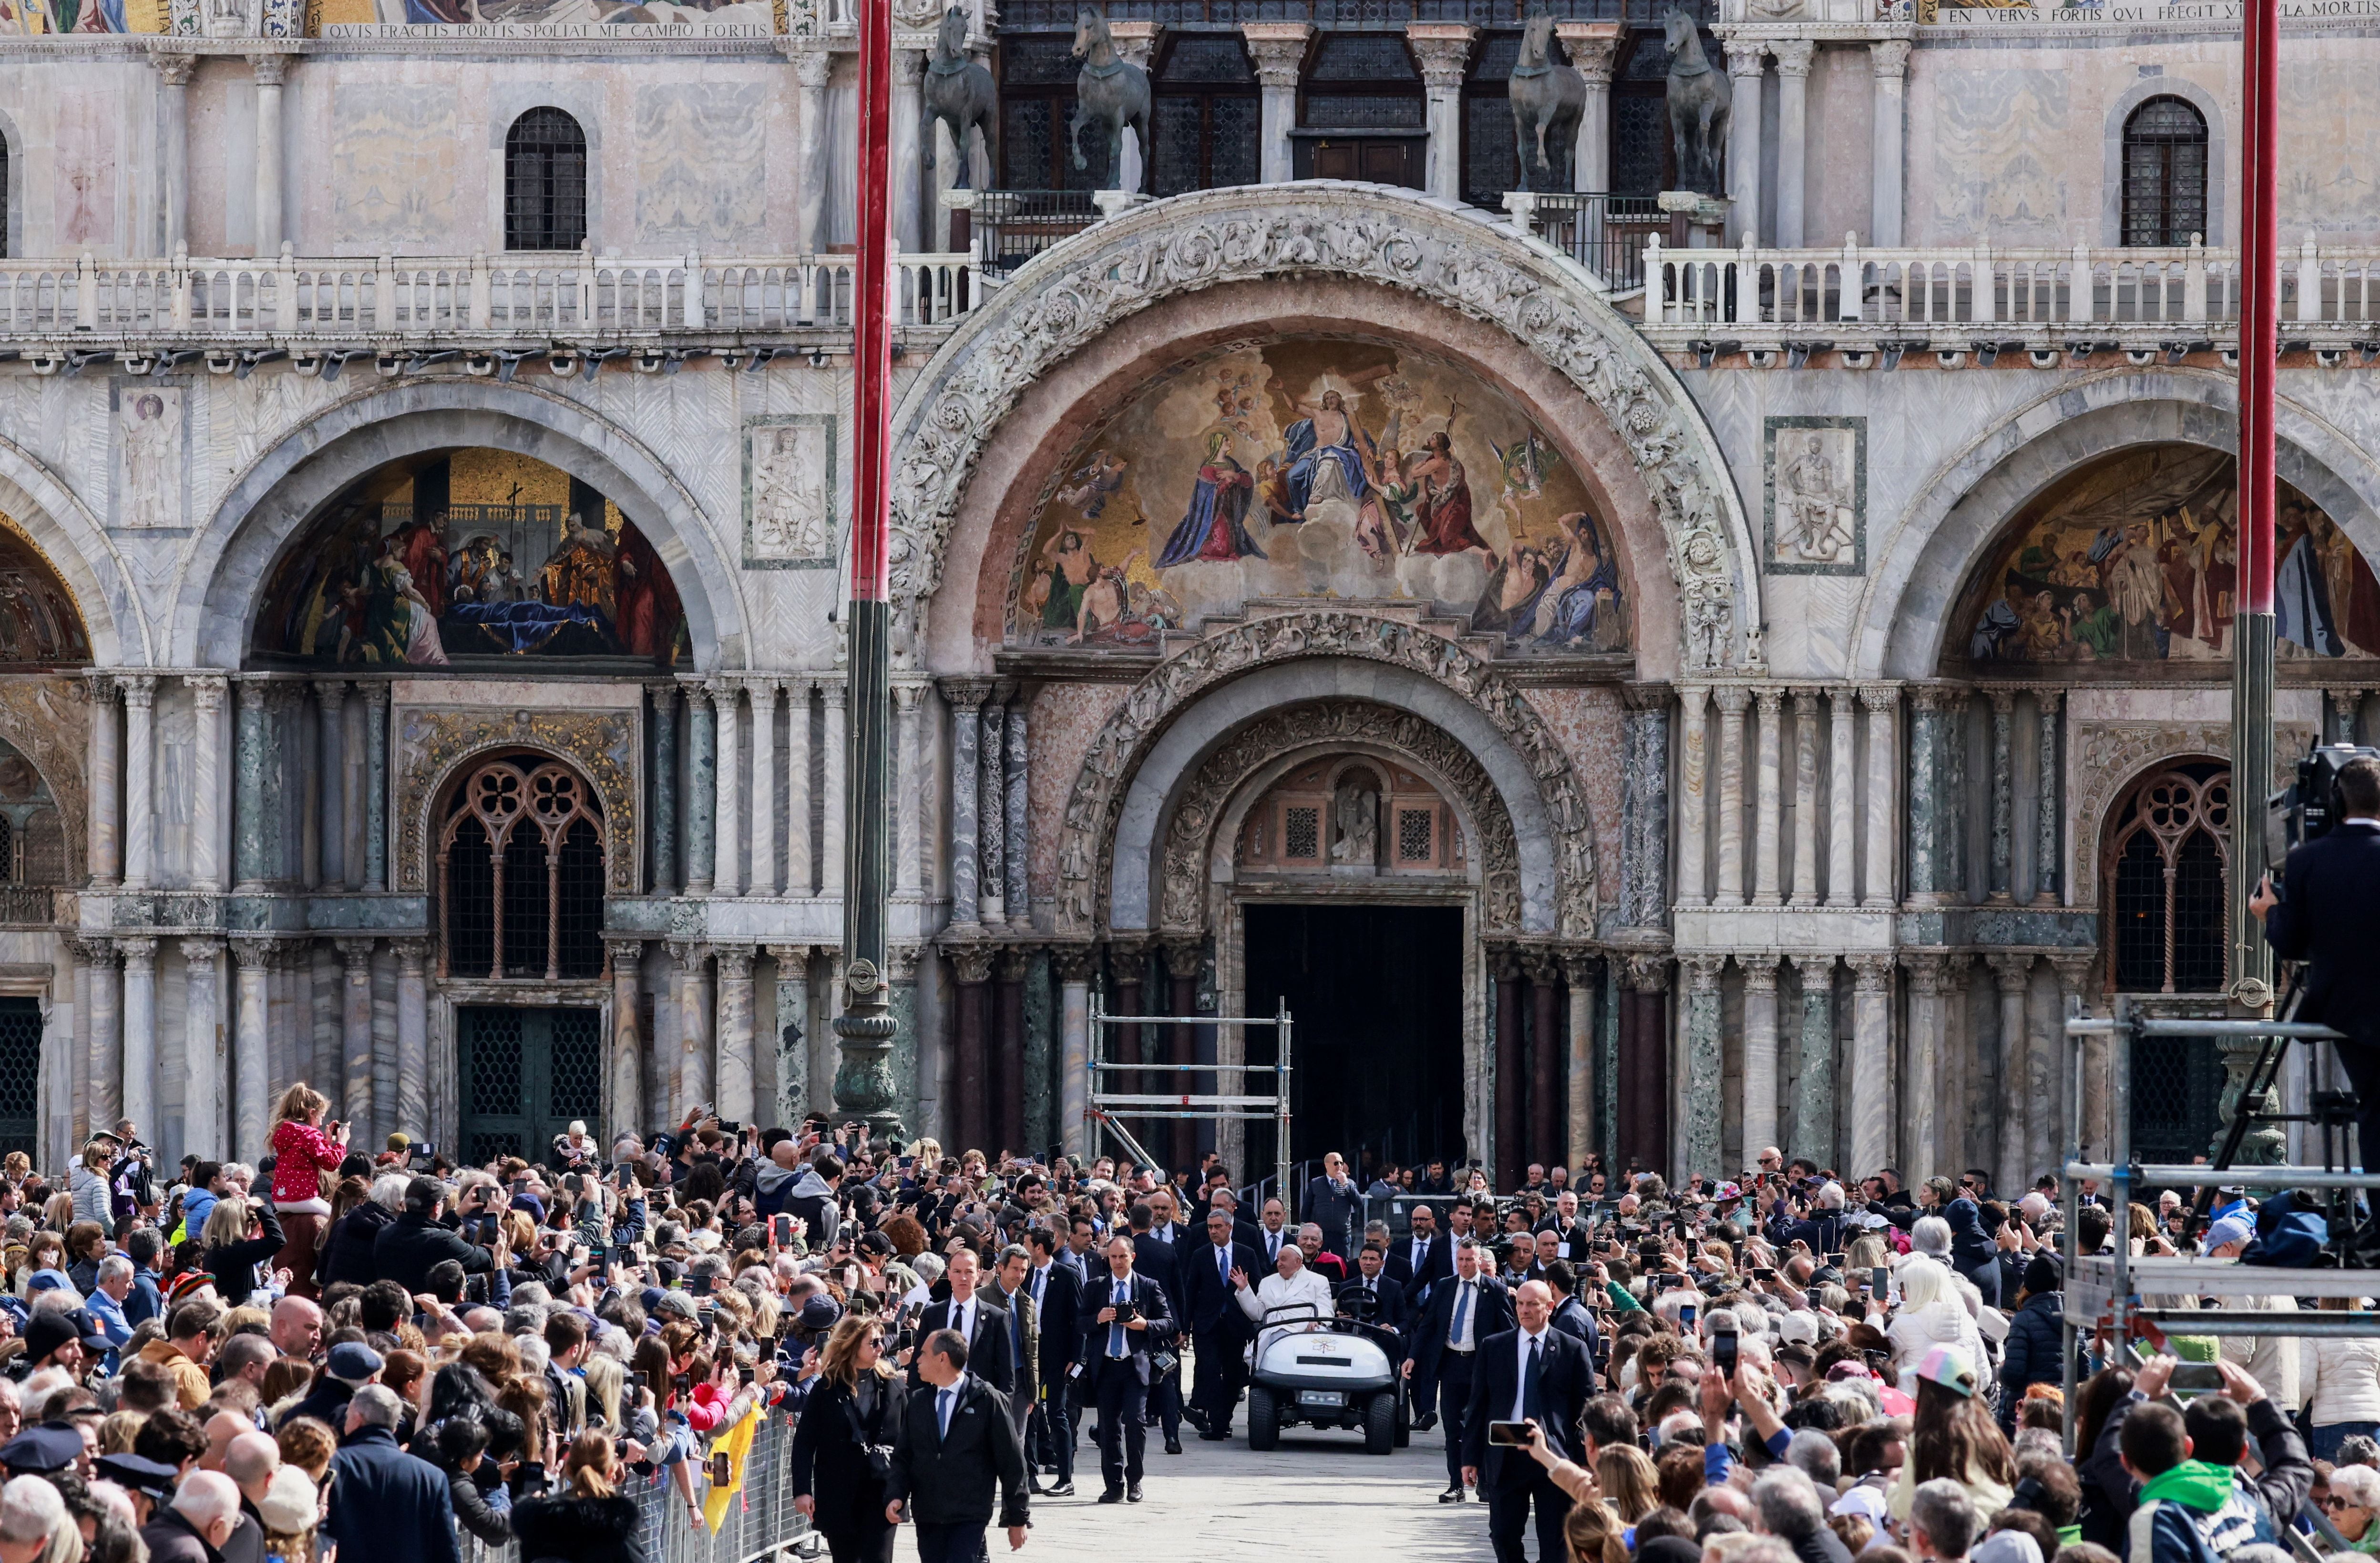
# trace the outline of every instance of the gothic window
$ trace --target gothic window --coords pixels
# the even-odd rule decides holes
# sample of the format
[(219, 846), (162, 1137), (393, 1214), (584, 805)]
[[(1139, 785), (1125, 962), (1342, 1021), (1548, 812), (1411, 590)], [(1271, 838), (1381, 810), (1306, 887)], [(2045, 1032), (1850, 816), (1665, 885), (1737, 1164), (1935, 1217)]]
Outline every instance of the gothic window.
[(2158, 772), (2139, 784), (2118, 808), (2107, 847), (2112, 987), (2125, 992), (2197, 993), (2219, 991), (2224, 985), (2228, 957), (2229, 771), (2217, 762), (2197, 762)]
[(450, 805), (440, 845), (442, 974), (468, 978), (552, 980), (590, 978), (602, 975), (603, 847), (600, 811), (587, 784), (566, 766), (526, 757), (485, 762), (468, 776)]
[(2204, 237), (2207, 224), (2208, 128), (2197, 108), (2177, 96), (2156, 96), (2139, 105), (2126, 120), (2123, 135), (2122, 243), (2129, 247), (2188, 246), (2194, 235)]
[(1084, 142), (1087, 168), (1074, 169), (1067, 130), (1079, 64), (1071, 55), (1072, 33), (1020, 33), (1004, 36), (999, 44), (998, 67), (1001, 82), (1001, 131), (999, 150), (999, 188), (1008, 190), (1090, 190), (1104, 169), (1088, 135)]
[(1259, 102), (1255, 76), (1237, 33), (1189, 33), (1176, 36), (1167, 47), (1154, 79), (1154, 192), (1160, 197), (1197, 189), (1257, 183), (1259, 174)]
[(505, 248), (518, 252), (577, 249), (587, 237), (587, 141), (578, 121), (556, 107), (537, 107), (522, 115), (507, 131), (505, 149)]

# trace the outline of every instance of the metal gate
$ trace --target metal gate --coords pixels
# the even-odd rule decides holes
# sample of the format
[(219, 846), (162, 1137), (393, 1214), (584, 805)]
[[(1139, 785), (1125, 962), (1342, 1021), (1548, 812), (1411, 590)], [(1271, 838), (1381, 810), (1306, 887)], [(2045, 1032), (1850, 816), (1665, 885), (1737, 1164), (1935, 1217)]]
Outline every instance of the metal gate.
[(576, 1119), (595, 1126), (601, 1116), (602, 1035), (600, 1011), (592, 1008), (542, 1009), (470, 1007), (457, 1011), (461, 1160), (476, 1166), (500, 1156), (516, 1155), (534, 1159)]
[[(38, 1157), (39, 1107), (38, 1085), (43, 1021), (39, 1000), (30, 997), (0, 998), (0, 1153), (20, 1150)], [(154, 1133), (152, 1125), (141, 1126)]]

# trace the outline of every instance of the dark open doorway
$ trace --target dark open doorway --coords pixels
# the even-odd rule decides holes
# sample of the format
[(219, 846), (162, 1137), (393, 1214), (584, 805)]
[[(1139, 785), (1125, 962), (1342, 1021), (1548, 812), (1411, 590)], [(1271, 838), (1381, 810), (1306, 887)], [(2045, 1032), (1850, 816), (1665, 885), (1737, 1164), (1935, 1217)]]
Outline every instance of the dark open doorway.
[[(1454, 907), (1285, 905), (1246, 906), (1246, 1014), (1269, 1015), (1285, 1000), (1293, 1020), (1292, 1160), (1312, 1159), (1336, 1149), (1362, 1168), (1388, 1160), (1404, 1166), (1439, 1157), (1455, 1163), (1463, 1154), (1462, 911)], [(1262, 1170), (1273, 1163), (1270, 1124), (1250, 1124), (1250, 1166)], [(1270, 1028), (1250, 1027), (1247, 1050), (1252, 1062), (1271, 1062), (1276, 1055)]]

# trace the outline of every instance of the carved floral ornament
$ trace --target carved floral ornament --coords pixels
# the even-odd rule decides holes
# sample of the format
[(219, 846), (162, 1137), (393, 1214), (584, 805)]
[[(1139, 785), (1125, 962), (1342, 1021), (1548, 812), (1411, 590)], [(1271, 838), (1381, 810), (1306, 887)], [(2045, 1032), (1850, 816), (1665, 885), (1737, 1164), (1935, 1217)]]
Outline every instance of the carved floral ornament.
[(1309, 275), (1367, 281), (1398, 288), (1500, 327), (1566, 377), (1596, 405), (1627, 445), (1660, 515), (1682, 610), (1682, 661), (1692, 671), (1762, 666), (1760, 619), (1745, 519), (1714, 438), (1667, 365), (1561, 261), (1538, 254), (1490, 221), (1363, 186), (1302, 186), (1290, 192), (1258, 187), (1199, 192), (1163, 200), (1095, 225), (1030, 261), (988, 307), (969, 316), (905, 398), (896, 418), (891, 572), (897, 621), (914, 636), (920, 605), (939, 586), (960, 499), (978, 458), (1026, 385), (1133, 313), (1172, 296), (1242, 281)]
[(635, 713), (620, 710), (571, 713), (504, 713), (484, 709), (407, 709), (398, 711), (396, 890), (426, 893), (432, 857), (431, 809), (435, 799), (467, 760), (494, 749), (541, 750), (569, 762), (583, 773), (601, 798), (605, 847), (605, 882), (608, 894), (629, 895), (638, 891), (637, 785), (635, 761), (638, 730)]
[[(1096, 930), (1111, 875), (1113, 836), (1126, 785), (1160, 733), (1181, 711), (1209, 689), (1257, 666), (1313, 656), (1351, 657), (1397, 665), (1430, 678), (1459, 695), (1481, 712), (1530, 769), (1557, 842), (1555, 877), (1560, 934), (1587, 939), (1595, 934), (1596, 871), (1589, 812), (1566, 751), (1524, 695), (1485, 661), (1451, 639), (1394, 620), (1357, 612), (1329, 611), (1272, 615), (1229, 628), (1165, 660), (1139, 683), (1091, 740), (1063, 812), (1060, 840), (1057, 931), (1062, 937), (1088, 937)], [(1482, 843), (1482, 861), (1492, 870), (1492, 843)], [(1428, 754), (1415, 738), (1416, 758)]]
[[(2113, 803), (2153, 769), (2203, 756), (2228, 761), (2231, 754), (2230, 729), (2225, 722), (2079, 721), (2069, 739), (2072, 782), (2069, 813), (2074, 823), (2072, 884), (2075, 905), (2091, 907), (2098, 891), (2101, 842)], [(2314, 740), (2314, 727), (2302, 723), (2276, 723), (2274, 788), (2293, 780), (2295, 760)]]
[(1160, 938), (1201, 938), (1205, 930), (1208, 877), (1214, 833), (1221, 825), (1232, 800), (1254, 774), (1293, 752), (1320, 745), (1374, 748), (1394, 754), (1458, 803), (1475, 837), (1481, 872), (1483, 922), (1489, 936), (1519, 933), (1522, 903), (1518, 849), (1510, 816), (1484, 766), (1463, 745), (1426, 719), (1390, 706), (1361, 700), (1334, 700), (1281, 708), (1245, 726), (1208, 757), (1173, 810), (1163, 854)]

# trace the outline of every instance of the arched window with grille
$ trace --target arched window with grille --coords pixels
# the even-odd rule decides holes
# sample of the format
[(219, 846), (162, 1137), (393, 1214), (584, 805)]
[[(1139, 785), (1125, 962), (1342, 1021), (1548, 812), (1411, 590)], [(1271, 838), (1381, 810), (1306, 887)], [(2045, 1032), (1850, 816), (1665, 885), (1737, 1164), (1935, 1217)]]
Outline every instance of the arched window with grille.
[(2228, 767), (2210, 761), (2179, 765), (2152, 774), (2134, 788), (2114, 815), (2106, 850), (2111, 978), (2115, 990), (2134, 993), (2209, 993), (2222, 990), (2228, 960), (2228, 838), (2231, 794)]
[(2178, 96), (2159, 95), (2141, 103), (2127, 118), (2123, 131), (2122, 243), (2129, 247), (2187, 246), (2194, 235), (2207, 238), (2209, 134), (2206, 122), (2196, 107)]
[(1153, 188), (1160, 197), (1198, 189), (1253, 184), (1259, 178), (1259, 99), (1256, 79), (1241, 37), (1235, 32), (1178, 33), (1167, 45), (1154, 75)]
[(470, 980), (565, 980), (600, 977), (603, 969), (604, 846), (600, 808), (588, 784), (566, 765), (524, 757), (483, 762), (468, 776), (448, 807), (440, 840), (441, 975)]
[(523, 114), (507, 131), (505, 145), (505, 248), (528, 251), (577, 249), (586, 240), (588, 148), (584, 130), (575, 118), (559, 108), (540, 106)]
[(7, 216), (11, 209), (11, 174), (8, 141), (5, 134), (0, 134), (0, 259), (9, 258)]

